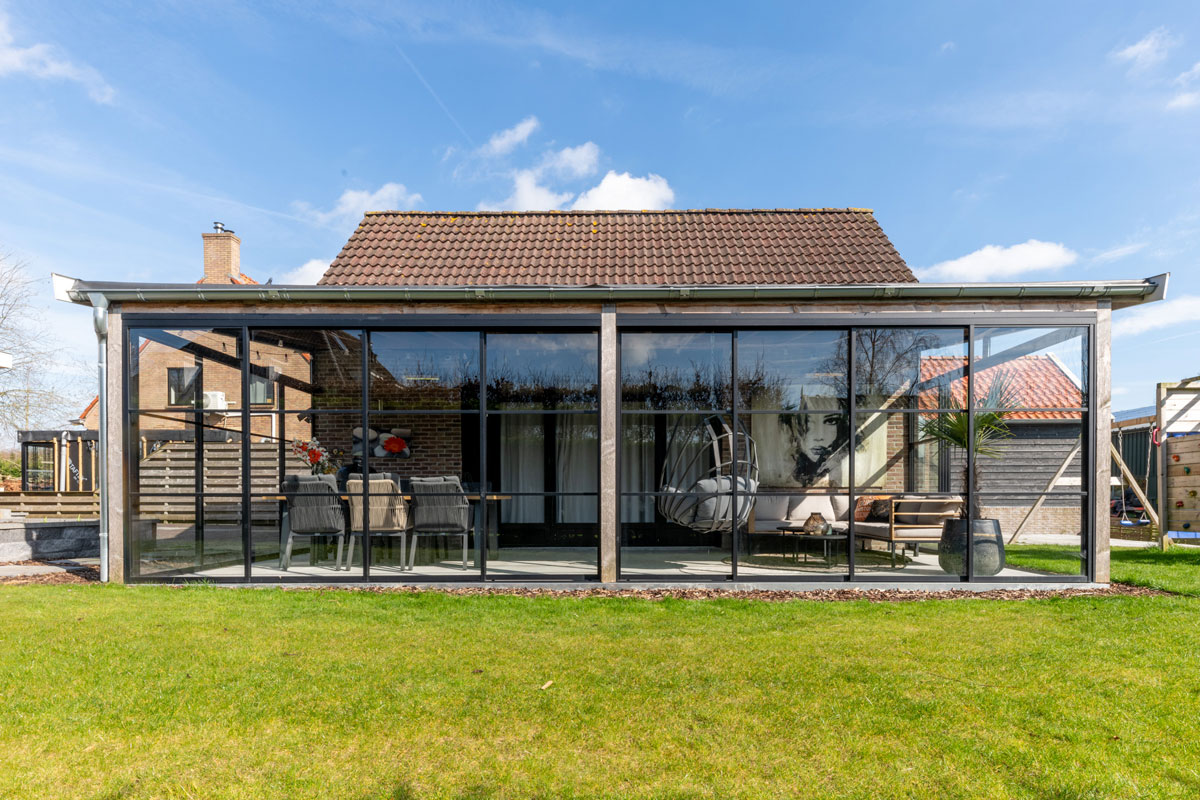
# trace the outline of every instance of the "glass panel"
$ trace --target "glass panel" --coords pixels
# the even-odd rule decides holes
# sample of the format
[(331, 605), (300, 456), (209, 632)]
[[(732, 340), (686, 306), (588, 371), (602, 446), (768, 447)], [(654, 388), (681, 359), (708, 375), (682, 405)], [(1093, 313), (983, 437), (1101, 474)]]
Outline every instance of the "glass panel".
[(965, 456), (960, 444), (965, 443), (966, 415), (964, 411), (935, 414), (919, 414), (908, 412), (861, 412), (857, 416), (855, 463), (857, 493), (918, 492), (962, 492)]
[(136, 328), (131, 330), (130, 375), (129, 379), (130, 407), (135, 409), (202, 408), (218, 411), (241, 408), (241, 386), (240, 329), (167, 330)]
[[(394, 411), (371, 413), (366, 431), (349, 431), (354, 459), (346, 475), (348, 488), (355, 489), (354, 474), (361, 474), (361, 455), (366, 449), (370, 471), (371, 566), (372, 576), (426, 575), (448, 578), (463, 577), (464, 570), (478, 577), (480, 562), (475, 534), (480, 500), (480, 430), (478, 413), (409, 413)], [(362, 523), (369, 518), (353, 501), (350, 510), (350, 534), (357, 537), (353, 568), (361, 569)]]
[(949, 558), (943, 558), (943, 531), (947, 522), (956, 523), (962, 507), (962, 496), (954, 493), (904, 492), (876, 492), (857, 496), (853, 514), (855, 543), (854, 560), (856, 575), (891, 576), (895, 575), (916, 576), (933, 581), (954, 581), (964, 574), (960, 548)]
[(392, 331), (371, 333), (371, 407), (376, 410), (407, 409), (457, 410), (479, 408), (479, 334), (475, 332)]
[(1087, 329), (1083, 327), (1039, 328), (1019, 328), (1009, 327), (977, 328), (974, 350), (974, 395), (976, 408), (1081, 408), (1086, 405), (1087, 369)]
[(992, 436), (986, 447), (976, 447), (977, 486), (981, 492), (1022, 494), (1039, 493), (1062, 493), (1077, 494), (1087, 489), (1083, 482), (1082, 425), (1076, 420), (1027, 419), (1018, 411), (994, 423), (995, 415), (988, 412), (976, 412), (977, 443), (988, 425), (994, 425)]
[[(135, 448), (131, 451), (130, 492), (195, 493), (199, 492), (239, 494), (242, 490), (243, 463), (241, 449), (242, 439), (240, 411), (231, 414), (215, 413), (144, 412), (131, 414), (131, 441)], [(202, 471), (203, 479), (197, 483), (197, 469)]]
[[(1086, 519), (1082, 497), (1078, 495), (981, 494), (979, 498), (980, 514), (972, 540), (974, 574), (979, 577), (995, 575), (1020, 578), (1032, 573), (1048, 580), (1064, 575), (1076, 576), (1086, 574), (1086, 537), (1082, 535)], [(1016, 544), (1008, 544), (1014, 535), (1018, 536)]]
[(691, 576), (699, 578), (729, 576), (732, 572), (732, 536), (728, 525), (720, 524), (721, 516), (731, 516), (732, 502), (731, 492), (676, 492), (668, 496), (630, 497), (632, 507), (643, 505), (656, 509), (654, 522), (623, 521), (621, 535), (620, 573), (622, 578), (642, 578)]
[(132, 494), (130, 498), (129, 542), (132, 558), (131, 571), (135, 576), (169, 575), (198, 575), (208, 577), (242, 577), (244, 573), (242, 554), (242, 512), (240, 496), (207, 495), (202, 498), (189, 494)]
[(742, 416), (743, 424), (749, 424), (751, 436), (756, 443), (759, 468), (759, 480), (764, 488), (789, 488), (846, 486), (849, 467), (849, 416), (838, 408), (840, 402), (833, 398), (809, 397), (809, 406), (829, 405), (829, 410), (804, 413), (767, 414), (759, 413)]
[(849, 494), (795, 490), (787, 492), (761, 488), (753, 499), (753, 511), (747, 530), (743, 534), (738, 570), (738, 578), (767, 579), (794, 574), (817, 576), (846, 574), (849, 565), (848, 542)]
[(24, 444), (25, 452), (25, 461), (23, 477), (25, 491), (54, 491), (55, 487), (54, 464), (54, 444)]
[(964, 381), (967, 352), (965, 329), (866, 328), (855, 331), (855, 376), (857, 408), (965, 408), (965, 392), (961, 389), (952, 392), (951, 387), (957, 382), (961, 388)]
[(598, 333), (523, 333), (519, 334), (489, 334), (487, 338), (488, 378), (488, 409), (579, 409), (596, 408), (598, 400)]
[[(742, 407), (759, 410), (801, 411), (815, 406), (825, 408), (839, 406), (846, 409), (848, 395), (847, 332), (814, 330), (796, 331), (757, 330), (753, 331), (740, 331), (737, 338), (740, 403)], [(830, 405), (830, 399), (840, 402)]]
[(731, 360), (732, 338), (730, 334), (655, 332), (651, 333), (626, 333), (621, 335), (622, 400), (625, 409), (726, 409), (730, 407)]
[(356, 410), (362, 408), (362, 332), (356, 330), (290, 328), (286, 329), (258, 329), (250, 331), (251, 373), (258, 379), (275, 385), (273, 408), (301, 411), (312, 410)]
[(599, 478), (598, 415), (591, 414), (508, 414), (489, 417), (489, 478), (494, 490), (494, 501), (489, 505), (488, 536), (488, 572), (490, 577), (519, 575), (595, 574), (598, 567), (597, 493)]
[[(252, 577), (307, 577), (323, 580), (336, 575), (355, 575), (361, 577), (361, 557), (356, 557), (357, 565), (353, 574), (346, 569), (346, 558), (349, 554), (346, 532), (349, 520), (348, 507), (356, 498), (334, 488), (320, 478), (305, 475), (285, 493), (281, 490), (251, 498), (251, 529)], [(333, 480), (333, 476), (325, 476), (325, 481)], [(361, 536), (355, 544), (361, 546)]]

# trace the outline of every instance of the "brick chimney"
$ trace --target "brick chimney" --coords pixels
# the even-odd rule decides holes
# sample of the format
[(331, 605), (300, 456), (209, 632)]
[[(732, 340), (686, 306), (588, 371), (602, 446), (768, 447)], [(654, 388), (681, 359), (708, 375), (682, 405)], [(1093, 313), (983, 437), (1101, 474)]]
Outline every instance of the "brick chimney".
[(236, 277), (240, 277), (240, 240), (232, 230), (226, 230), (222, 223), (214, 222), (214, 233), (203, 233), (203, 250), (204, 276), (200, 283), (215, 284), (232, 284)]

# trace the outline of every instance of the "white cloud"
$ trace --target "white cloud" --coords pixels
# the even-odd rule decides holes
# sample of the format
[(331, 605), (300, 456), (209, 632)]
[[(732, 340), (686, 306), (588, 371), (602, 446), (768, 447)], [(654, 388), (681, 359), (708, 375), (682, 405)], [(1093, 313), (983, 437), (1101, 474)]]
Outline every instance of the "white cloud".
[(1102, 252), (1093, 257), (1093, 262), (1106, 263), (1120, 259), (1136, 253), (1146, 248), (1146, 242), (1140, 242), (1112, 248)]
[(959, 258), (938, 263), (928, 268), (916, 270), (919, 279), (930, 280), (980, 282), (998, 279), (1009, 279), (1028, 272), (1054, 270), (1073, 263), (1078, 259), (1078, 254), (1061, 244), (1031, 239), (1024, 243), (1006, 247), (989, 245)]
[(574, 177), (583, 177), (594, 173), (597, 169), (600, 151), (597, 145), (590, 141), (576, 147), (568, 147), (548, 155), (542, 165), (546, 168), (553, 169)]
[(1175, 79), (1175, 83), (1181, 86), (1187, 86), (1200, 79), (1200, 62), (1198, 62), (1188, 70), (1182, 73)]
[(537, 210), (542, 211), (558, 209), (573, 197), (572, 193), (557, 193), (540, 183), (540, 172), (536, 170), (518, 170), (513, 174), (514, 184), (513, 192), (509, 197), (497, 204), (482, 202), (476, 207), (480, 210), (507, 210), (516, 211)]
[(500, 131), (492, 135), (486, 144), (480, 148), (481, 154), (491, 157), (496, 157), (506, 155), (525, 142), (540, 124), (536, 116), (529, 116), (519, 122), (511, 128)]
[(1173, 299), (1147, 304), (1116, 312), (1112, 327), (1112, 337), (1135, 335), (1184, 323), (1195, 323), (1200, 321), (1200, 296), (1192, 295), (1185, 295)]
[(665, 178), (655, 174), (651, 174), (645, 177), (633, 177), (628, 172), (618, 173), (610, 170), (597, 186), (582, 193), (573, 203), (572, 208), (578, 210), (624, 209), (631, 210), (649, 209), (654, 210), (669, 208), (674, 200), (674, 193)]
[(320, 225), (341, 225), (357, 223), (367, 211), (390, 210), (408, 210), (416, 207), (423, 199), (419, 193), (410, 193), (403, 184), (388, 182), (372, 193), (364, 190), (345, 190), (333, 208), (327, 211), (318, 210), (306, 203), (295, 203), (296, 211), (304, 217)]
[(1129, 73), (1141, 72), (1164, 61), (1171, 48), (1178, 44), (1178, 38), (1172, 36), (1166, 27), (1159, 27), (1151, 32), (1134, 44), (1113, 52), (1112, 56), (1115, 60), (1129, 63)]
[(296, 269), (286, 273), (281, 278), (280, 283), (290, 285), (299, 285), (316, 284), (324, 274), (330, 264), (330, 260), (311, 259)]
[(40, 79), (73, 81), (82, 85), (94, 102), (110, 105), (115, 96), (115, 91), (93, 67), (72, 62), (55, 46), (45, 43), (39, 43), (24, 47), (15, 46), (7, 15), (0, 11), (0, 77), (11, 75), (25, 75)]
[(1200, 92), (1182, 92), (1171, 98), (1166, 105), (1167, 110), (1183, 110), (1195, 107), (1200, 104)]
[(940, 47), (940, 52), (944, 53), (953, 51), (958, 47), (954, 41), (945, 41)]

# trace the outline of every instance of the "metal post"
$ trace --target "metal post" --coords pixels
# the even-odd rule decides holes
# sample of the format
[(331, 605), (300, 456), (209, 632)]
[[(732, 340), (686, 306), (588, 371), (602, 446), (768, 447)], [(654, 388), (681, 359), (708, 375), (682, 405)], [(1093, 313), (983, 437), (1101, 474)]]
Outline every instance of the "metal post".
[(108, 469), (108, 427), (107, 378), (108, 300), (102, 295), (93, 295), (90, 299), (93, 305), (93, 322), (98, 341), (98, 411), (99, 419), (98, 440), (100, 453), (99, 458), (99, 477), (100, 505), (99, 514), (100, 578), (101, 582), (109, 582), (109, 502)]

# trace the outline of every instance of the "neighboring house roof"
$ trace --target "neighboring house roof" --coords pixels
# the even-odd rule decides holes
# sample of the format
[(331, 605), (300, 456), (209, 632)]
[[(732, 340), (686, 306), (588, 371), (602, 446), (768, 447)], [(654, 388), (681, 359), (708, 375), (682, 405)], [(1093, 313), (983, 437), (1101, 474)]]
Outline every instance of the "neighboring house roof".
[(319, 283), (323, 285), (462, 286), (781, 285), (814, 284), (916, 283), (916, 279), (868, 209), (821, 209), (727, 210), (712, 209), (679, 211), (459, 212), (368, 212)]
[(1147, 406), (1132, 409), (1117, 411), (1113, 413), (1113, 419), (1117, 422), (1125, 422), (1129, 421), (1155, 417), (1157, 412), (1156, 406)]
[[(1025, 355), (974, 371), (977, 403), (986, 396), (997, 377), (1003, 374), (1010, 381), (1013, 404), (1017, 407), (1041, 409), (1082, 407), (1084, 400), (1081, 386), (1059, 359), (1051, 355)], [(952, 399), (956, 407), (966, 407), (965, 358), (954, 356), (934, 356), (921, 359), (921, 382), (931, 386), (946, 385), (946, 375), (950, 376), (949, 386)], [(1080, 419), (1079, 413), (1056, 411), (1018, 411), (1007, 414), (1006, 419), (1015, 421)], [(938, 391), (932, 388), (920, 394), (920, 408), (938, 408)]]

